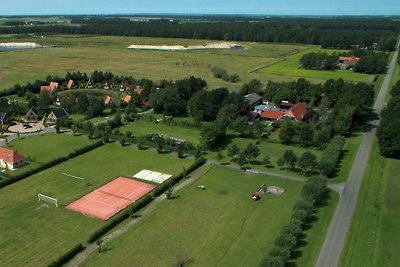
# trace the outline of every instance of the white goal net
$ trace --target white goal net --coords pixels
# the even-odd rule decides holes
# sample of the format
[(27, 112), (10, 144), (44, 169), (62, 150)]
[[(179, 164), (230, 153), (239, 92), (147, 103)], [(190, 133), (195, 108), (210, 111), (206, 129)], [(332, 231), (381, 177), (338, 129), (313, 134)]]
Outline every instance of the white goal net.
[(43, 201), (54, 204), (57, 208), (58, 207), (58, 203), (57, 199), (41, 194), (38, 194), (38, 201)]

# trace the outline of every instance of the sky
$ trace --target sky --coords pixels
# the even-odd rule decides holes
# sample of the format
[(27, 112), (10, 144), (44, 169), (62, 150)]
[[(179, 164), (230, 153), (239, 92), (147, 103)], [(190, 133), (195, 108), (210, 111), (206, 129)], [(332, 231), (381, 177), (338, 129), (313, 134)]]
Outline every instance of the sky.
[(236, 14), (281, 15), (400, 15), (400, 0), (289, 0), (177, 0), (65, 0), (0, 0), (0, 16), (15, 15), (47, 15), (58, 14), (62, 15), (73, 14)]

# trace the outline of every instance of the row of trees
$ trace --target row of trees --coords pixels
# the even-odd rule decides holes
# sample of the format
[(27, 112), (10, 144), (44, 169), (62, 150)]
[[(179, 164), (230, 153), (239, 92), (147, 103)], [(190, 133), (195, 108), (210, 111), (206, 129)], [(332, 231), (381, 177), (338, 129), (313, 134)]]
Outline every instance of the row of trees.
[(335, 136), (330, 142), (324, 150), (319, 164), (319, 168), (322, 174), (326, 175), (327, 177), (331, 177), (333, 176), (335, 172), (341, 156), (342, 155), (345, 143), (346, 142), (344, 137), (342, 136)]
[(400, 79), (393, 87), (391, 91), (391, 95), (392, 97), (387, 106), (383, 110), (381, 114), (381, 120), (378, 128), (377, 135), (380, 152), (383, 156), (389, 157), (400, 158), (400, 137), (399, 133), (400, 117)]
[(117, 17), (113, 18), (107, 17), (74, 17), (72, 22), (80, 25), (80, 27), (74, 27), (58, 25), (35, 27), (22, 27), (18, 26), (0, 29), (0, 34), (31, 33), (42, 33), (88, 34), (105, 35), (138, 36), (221, 40), (230, 40), (260, 42), (276, 42), (317, 44), (327, 48), (351, 49), (355, 47), (377, 49), (384, 51), (394, 50), (397, 34), (399, 27), (398, 23), (390, 18), (310, 18), (282, 18), (278, 17), (264, 18), (256, 18), (257, 24), (247, 18), (240, 18), (232, 19), (217, 17), (207, 23), (198, 22), (199, 17), (194, 18), (198, 20), (190, 23), (180, 23), (181, 18), (177, 18), (171, 22), (167, 20), (142, 22), (134, 22), (127, 19)]
[(304, 232), (312, 222), (312, 218), (326, 195), (327, 189), (327, 179), (323, 176), (313, 176), (308, 179), (302, 189), (301, 198), (294, 206), (292, 211), (292, 215), (289, 223), (283, 226), (278, 237), (274, 240), (274, 247), (269, 252), (267, 257), (261, 262), (261, 266), (266, 267), (284, 267), (288, 263), (300, 240), (304, 239)]

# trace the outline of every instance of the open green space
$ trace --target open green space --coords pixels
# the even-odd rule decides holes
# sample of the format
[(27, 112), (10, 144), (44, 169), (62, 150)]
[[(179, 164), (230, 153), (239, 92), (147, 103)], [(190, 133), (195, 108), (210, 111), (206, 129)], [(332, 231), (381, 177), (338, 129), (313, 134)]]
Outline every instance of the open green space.
[(398, 193), (400, 189), (400, 160), (387, 159), (379, 155), (378, 147), (375, 143), (363, 183), (358, 204), (350, 230), (346, 247), (341, 262), (341, 266), (398, 266), (398, 249), (400, 246), (400, 233), (398, 225), (400, 224), (400, 196)]
[(120, 129), (122, 133), (126, 133), (127, 131), (131, 131), (134, 136), (143, 136), (149, 134), (160, 134), (168, 136), (168, 137), (172, 137), (186, 140), (190, 142), (195, 145), (199, 144), (200, 134), (200, 130), (193, 128), (188, 128), (180, 126), (169, 125), (164, 123), (159, 123), (151, 122), (143, 120), (138, 120), (128, 125), (122, 126)]
[[(161, 79), (174, 80), (183, 78), (192, 75), (206, 79), (210, 88), (225, 86), (232, 88), (239, 88), (243, 82), (247, 82), (254, 78), (260, 79), (265, 82), (272, 78), (267, 75), (260, 76), (255, 73), (250, 73), (251, 70), (264, 66), (283, 58), (289, 54), (301, 51), (312, 46), (309, 45), (260, 43), (240, 43), (245, 45), (250, 49), (244, 50), (210, 50), (173, 52), (175, 51), (151, 51), (126, 49), (130, 44), (169, 45), (184, 45), (205, 44), (211, 41), (203, 40), (127, 37), (77, 35), (52, 35), (43, 37), (34, 35), (30, 38), (21, 38), (17, 41), (37, 42), (44, 45), (57, 46), (52, 49), (39, 49), (2, 52), (0, 71), (0, 90), (10, 87), (17, 83), (23, 84), (38, 79), (43, 79), (48, 75), (59, 75), (64, 76), (67, 71), (83, 71), (89, 73), (95, 70), (109, 71), (119, 75), (131, 75), (136, 78), (144, 77), (157, 81)], [(214, 66), (224, 67), (230, 74), (236, 73), (241, 77), (241, 81), (237, 84), (227, 82), (214, 78), (211, 69)], [(15, 36), (0, 39), (4, 42), (15, 40)]]
[[(2, 261), (2, 266), (45, 266), (80, 242), (85, 243), (89, 235), (104, 225), (103, 221), (85, 216), (80, 213), (65, 209), (62, 204), (67, 203), (119, 176), (131, 177), (135, 173), (143, 169), (148, 169), (177, 175), (184, 167), (188, 167), (193, 161), (189, 159), (179, 159), (174, 155), (161, 155), (151, 151), (140, 151), (133, 147), (125, 147), (115, 144), (108, 144), (99, 148), (29, 177), (23, 180), (1, 189), (0, 198), (0, 249), (0, 257)], [(57, 209), (51, 204), (46, 204), (37, 200), (38, 192), (58, 199), (60, 205)], [(64, 175), (63, 173), (84, 178), (83, 180)], [(89, 189), (87, 185), (88, 181), (92, 185)], [(73, 137), (79, 139), (82, 137)]]
[(16, 151), (26, 158), (28, 164), (14, 171), (8, 173), (12, 175), (21, 173), (27, 170), (38, 166), (42, 164), (63, 156), (65, 156), (77, 149), (81, 148), (94, 142), (84, 137), (73, 137), (72, 135), (60, 134), (47, 134), (45, 135), (39, 135), (27, 137), (21, 137), (10, 142), (9, 142), (7, 147)]
[(319, 52), (324, 53), (331, 54), (335, 52), (343, 52), (343, 50), (322, 49), (318, 47), (314, 47), (307, 50), (305, 50), (278, 61), (271, 65), (267, 66), (259, 71), (266, 74), (270, 74), (299, 77), (319, 79), (319, 80), (336, 79), (341, 78), (347, 81), (352, 81), (356, 82), (363, 81), (372, 82), (374, 75), (363, 74), (350, 71), (339, 70), (333, 71), (329, 71), (309, 70), (301, 68), (300, 59), (303, 55), (314, 52), (318, 53)]
[[(178, 261), (184, 261), (191, 266), (258, 266), (261, 261), (272, 247), (274, 238), (278, 235), (281, 226), (289, 220), (292, 207), (298, 198), (302, 184), (296, 182), (259, 175), (250, 175), (242, 172), (215, 166), (210, 169), (205, 175), (191, 185), (174, 193), (178, 196), (175, 200), (164, 201), (146, 218), (125, 234), (105, 245), (109, 250), (103, 254), (93, 253), (82, 266), (127, 266), (133, 263), (138, 266), (175, 266)], [(276, 185), (285, 188), (286, 192), (280, 197), (269, 195), (263, 195), (260, 201), (254, 202), (251, 198), (252, 193), (264, 183), (268, 185)], [(200, 190), (196, 187), (202, 184), (206, 186), (206, 190)]]

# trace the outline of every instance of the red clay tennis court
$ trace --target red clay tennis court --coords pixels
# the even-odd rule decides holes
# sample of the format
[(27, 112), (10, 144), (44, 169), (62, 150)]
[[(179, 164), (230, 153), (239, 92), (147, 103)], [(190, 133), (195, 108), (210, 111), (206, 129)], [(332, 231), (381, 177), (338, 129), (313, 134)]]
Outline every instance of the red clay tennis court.
[(75, 201), (68, 205), (67, 208), (89, 216), (98, 218), (105, 221), (152, 190), (155, 186), (124, 177), (119, 177), (99, 188)]

